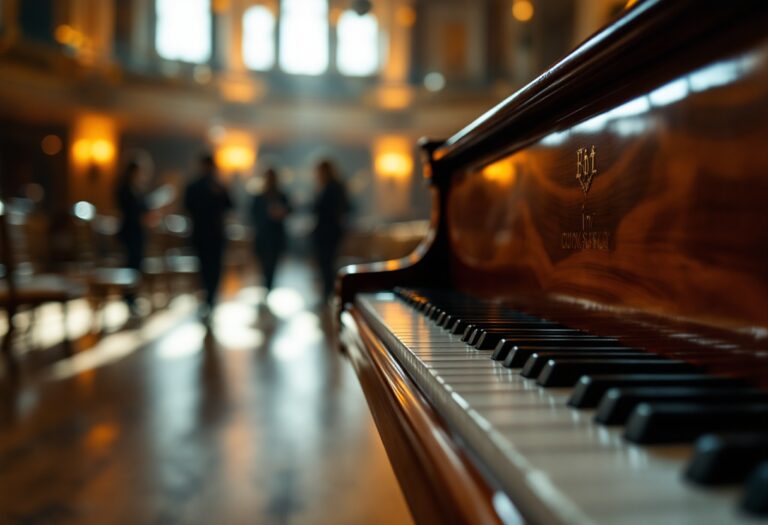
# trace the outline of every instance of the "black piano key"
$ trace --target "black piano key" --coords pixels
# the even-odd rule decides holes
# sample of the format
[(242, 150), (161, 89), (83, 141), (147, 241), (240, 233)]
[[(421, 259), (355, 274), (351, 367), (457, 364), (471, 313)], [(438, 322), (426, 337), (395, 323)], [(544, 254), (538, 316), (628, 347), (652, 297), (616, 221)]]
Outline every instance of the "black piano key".
[(666, 359), (650, 360), (638, 360), (626, 359), (611, 361), (589, 360), (573, 360), (561, 359), (556, 361), (552, 360), (548, 361), (537, 378), (537, 385), (548, 387), (560, 387), (573, 386), (582, 375), (595, 374), (609, 374), (648, 373), (661, 374), (665, 373), (674, 374), (696, 372), (696, 367), (685, 362)]
[(624, 435), (627, 440), (641, 444), (671, 443), (692, 441), (704, 434), (719, 432), (768, 432), (768, 403), (731, 405), (720, 405), (693, 403), (641, 403), (634, 410), (628, 419)]
[(560, 359), (577, 360), (605, 361), (614, 360), (660, 360), (659, 356), (650, 353), (636, 352), (607, 353), (573, 350), (560, 352), (548, 351), (538, 351), (533, 353), (526, 361), (520, 373), (523, 377), (530, 378), (538, 377), (545, 365), (551, 360), (556, 361)]
[(768, 393), (748, 388), (736, 388), (730, 389), (698, 387), (630, 387), (614, 388), (606, 392), (599, 404), (595, 416), (595, 422), (607, 425), (617, 425), (624, 424), (631, 413), (637, 405), (643, 402), (655, 403), (660, 402), (687, 402), (721, 404), (733, 404), (763, 402), (768, 403)]
[(462, 342), (469, 344), (470, 340), (474, 337), (477, 331), (477, 325), (471, 324), (467, 326), (467, 327), (464, 333), (461, 338), (460, 338)]
[(764, 517), (768, 516), (768, 462), (762, 462), (749, 477), (745, 486), (744, 494), (741, 502), (741, 506), (744, 511), (750, 515)]
[(506, 330), (489, 330), (481, 329), (479, 335), (470, 343), (478, 349), (485, 350), (490, 350), (495, 348), (502, 339), (518, 338), (536, 336), (569, 337), (588, 336), (590, 335), (575, 329), (544, 327), (530, 327), (530, 325), (526, 325), (511, 328)]
[(768, 461), (768, 433), (746, 433), (742, 434), (710, 434), (700, 437), (696, 442), (693, 456), (686, 469), (685, 475), (688, 480), (701, 485), (717, 485), (738, 483), (743, 482), (752, 470), (762, 461)]
[[(494, 324), (485, 318), (472, 318), (460, 316), (456, 316), (454, 323), (446, 326), (450, 333), (457, 335), (465, 335), (468, 331), (468, 327), (476, 328), (487, 327), (489, 328)], [(505, 319), (504, 322), (510, 325), (514, 320)]]
[(611, 338), (600, 337), (587, 334), (583, 336), (560, 338), (553, 338), (541, 339), (534, 341), (529, 338), (526, 341), (519, 338), (505, 338), (499, 341), (496, 346), (492, 355), (492, 359), (497, 360), (505, 360), (512, 350), (516, 348), (527, 347), (553, 347), (564, 348), (568, 347), (579, 348), (614, 347), (622, 347), (618, 340)]
[(449, 332), (452, 334), (457, 335), (463, 334), (468, 326), (468, 322), (458, 317), (449, 328)]
[(587, 375), (581, 377), (569, 399), (568, 405), (575, 408), (591, 408), (597, 405), (607, 390), (617, 387), (650, 386), (704, 386), (712, 388), (727, 388), (744, 386), (743, 382), (735, 379), (718, 377), (702, 374), (686, 374), (682, 375), (664, 374), (612, 374), (608, 375)]
[[(466, 327), (462, 340), (471, 345), (475, 345), (484, 334), (517, 334), (560, 333), (555, 330), (564, 330), (561, 328), (556, 328), (553, 332), (549, 325), (524, 321), (509, 321), (494, 323), (489, 323), (477, 321), (473, 321)], [(566, 332), (562, 332), (563, 335), (567, 335), (580, 332), (570, 329)]]
[[(587, 346), (581, 347), (571, 347), (565, 346), (548, 348), (524, 346), (522, 347), (516, 347), (511, 350), (504, 361), (503, 365), (508, 368), (520, 368), (524, 367), (529, 358), (535, 353), (544, 352), (563, 352), (586, 353), (595, 353), (597, 358), (606, 355), (622, 354), (645, 355), (654, 355), (637, 349), (622, 347), (591, 347)], [(491, 358), (494, 358), (492, 354)]]

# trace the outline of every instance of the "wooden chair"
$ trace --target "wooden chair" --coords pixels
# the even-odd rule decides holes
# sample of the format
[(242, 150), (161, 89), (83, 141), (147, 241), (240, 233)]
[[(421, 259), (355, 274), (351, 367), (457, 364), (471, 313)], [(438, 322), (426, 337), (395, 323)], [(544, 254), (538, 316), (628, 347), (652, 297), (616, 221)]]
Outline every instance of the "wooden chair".
[(64, 321), (64, 347), (67, 354), (72, 354), (72, 347), (67, 328), (67, 311), (69, 302), (85, 296), (86, 288), (78, 282), (56, 274), (37, 274), (32, 271), (17, 271), (18, 266), (31, 267), (29, 261), (23, 261), (23, 251), (15, 249), (14, 238), (19, 236), (12, 235), (8, 220), (10, 212), (6, 208), (5, 203), (0, 199), (0, 262), (3, 268), (0, 274), (0, 308), (6, 311), (8, 329), (2, 341), (2, 352), (10, 368), (15, 371), (17, 365), (12, 346), (16, 331), (15, 318), (18, 312), (25, 308), (36, 308), (46, 303), (57, 303), (61, 305)]
[(74, 205), (72, 213), (75, 253), (74, 270), (77, 277), (83, 279), (87, 284), (94, 315), (94, 327), (100, 314), (102, 318), (101, 327), (104, 328), (103, 309), (110, 295), (115, 294), (138, 293), (141, 282), (141, 273), (134, 269), (118, 266), (117, 250), (114, 240), (114, 232), (99, 225), (106, 219), (98, 215), (95, 207), (88, 202), (80, 201)]
[(183, 216), (176, 214), (167, 214), (150, 233), (147, 252), (148, 256), (143, 260), (142, 273), (149, 282), (148, 286), (152, 292), (159, 291), (163, 292), (168, 300), (181, 289), (187, 291), (198, 287), (199, 264), (197, 258), (190, 254), (187, 239), (190, 232), (189, 221)]

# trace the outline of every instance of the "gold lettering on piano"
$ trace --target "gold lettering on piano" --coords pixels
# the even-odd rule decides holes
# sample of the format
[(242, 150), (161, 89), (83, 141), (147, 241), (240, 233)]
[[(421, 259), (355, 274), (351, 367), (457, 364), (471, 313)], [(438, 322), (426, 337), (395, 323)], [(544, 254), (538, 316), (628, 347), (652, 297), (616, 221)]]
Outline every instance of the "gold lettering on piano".
[(603, 230), (594, 230), (595, 214), (583, 212), (581, 218), (582, 227), (581, 231), (573, 232), (563, 232), (561, 235), (561, 248), (568, 250), (591, 250), (610, 251), (611, 237), (610, 232)]
[(582, 205), (581, 222), (581, 231), (561, 232), (561, 248), (567, 250), (588, 250), (611, 251), (611, 235), (609, 231), (601, 229), (596, 226), (595, 213), (587, 211), (587, 195), (594, 179), (598, 172), (596, 162), (596, 148), (593, 144), (589, 149), (585, 147), (577, 148), (576, 178), (579, 183), (584, 195), (584, 201)]
[(576, 179), (577, 179), (585, 196), (589, 191), (594, 178), (597, 174), (596, 161), (596, 149), (594, 145), (592, 145), (591, 150), (581, 147), (577, 149)]

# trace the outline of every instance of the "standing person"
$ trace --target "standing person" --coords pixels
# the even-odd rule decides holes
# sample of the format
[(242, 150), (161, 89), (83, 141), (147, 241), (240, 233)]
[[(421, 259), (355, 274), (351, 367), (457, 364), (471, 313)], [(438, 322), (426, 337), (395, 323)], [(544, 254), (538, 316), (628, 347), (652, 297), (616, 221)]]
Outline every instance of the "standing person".
[[(121, 218), (118, 236), (125, 250), (127, 267), (140, 272), (144, 253), (145, 241), (145, 234), (143, 224), (144, 217), (148, 211), (146, 196), (144, 192), (144, 179), (141, 167), (136, 160), (129, 160), (119, 178), (115, 193), (115, 199)], [(125, 292), (124, 299), (132, 315), (137, 315), (136, 306), (136, 296), (134, 291)]]
[(184, 203), (192, 222), (191, 242), (199, 260), (201, 276), (206, 295), (205, 305), (201, 309), (201, 317), (206, 320), (213, 310), (221, 277), (223, 257), (226, 244), (224, 219), (227, 213), (232, 207), (232, 201), (226, 187), (218, 178), (214, 159), (209, 153), (200, 158), (199, 172), (194, 180), (187, 186), (184, 196)]
[(326, 302), (333, 294), (336, 268), (335, 263), (340, 243), (345, 232), (346, 220), (350, 207), (346, 190), (343, 184), (339, 179), (336, 168), (332, 162), (326, 159), (321, 161), (316, 168), (316, 174), (318, 185), (318, 192), (314, 205), (314, 212), (316, 219), (316, 224), (312, 236), (314, 251), (321, 275), (323, 298)]
[(268, 292), (272, 289), (274, 282), (274, 277), (279, 259), (285, 250), (286, 242), (285, 220), (292, 210), (288, 198), (279, 188), (277, 171), (270, 167), (265, 173), (264, 190), (253, 198), (251, 209), (252, 218), (255, 230), (254, 247), (261, 266), (263, 282)]

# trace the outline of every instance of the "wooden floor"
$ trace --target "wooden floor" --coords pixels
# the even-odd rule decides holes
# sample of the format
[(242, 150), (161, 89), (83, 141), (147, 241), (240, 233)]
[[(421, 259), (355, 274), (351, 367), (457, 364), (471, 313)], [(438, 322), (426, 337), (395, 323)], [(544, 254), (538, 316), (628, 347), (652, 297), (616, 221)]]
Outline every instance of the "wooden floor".
[[(184, 296), (137, 327), (118, 331), (93, 342), (89, 350), (33, 368), (15, 386), (5, 377), (0, 385), (0, 524), (376, 524), (411, 523), (408, 513), (352, 369), (330, 345), (323, 316), (309, 306), (315, 303), (310, 272), (295, 263), (282, 271), (279, 289), (269, 296), (268, 308), (256, 306), (262, 292), (256, 287), (239, 288), (241, 280), (230, 278), (225, 289), (228, 299), (220, 305), (207, 332), (196, 320), (194, 300)], [(38, 314), (37, 329), (56, 331), (55, 323)]]

